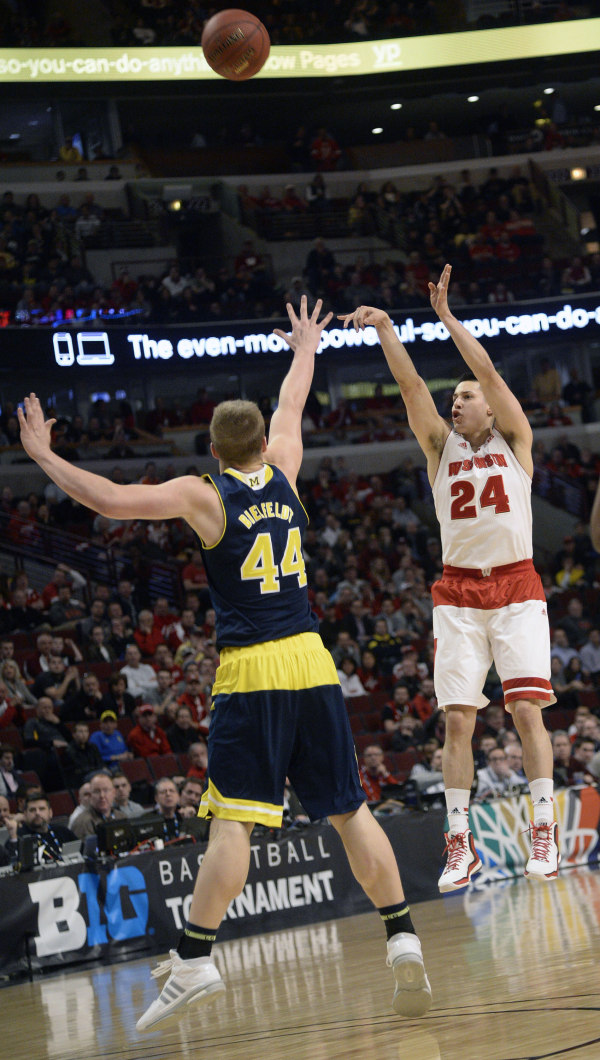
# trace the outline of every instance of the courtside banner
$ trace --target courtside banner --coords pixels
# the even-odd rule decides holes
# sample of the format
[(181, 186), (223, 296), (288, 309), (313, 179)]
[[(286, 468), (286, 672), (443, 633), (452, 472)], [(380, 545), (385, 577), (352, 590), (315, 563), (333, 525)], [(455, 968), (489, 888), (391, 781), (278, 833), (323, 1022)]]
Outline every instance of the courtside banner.
[[(109, 961), (138, 956), (146, 952), (163, 952), (175, 945), (189, 913), (196, 873), (207, 845), (203, 842), (119, 859), (114, 863), (57, 866), (22, 875), (0, 877), (0, 972), (4, 975), (25, 973), (30, 961), (33, 971), (98, 958)], [(368, 911), (372, 908), (351, 873), (338, 836), (332, 827), (317, 825), (252, 839), (250, 874), (242, 894), (231, 903), (218, 937), (223, 940), (326, 921)], [(416, 812), (387, 819), (384, 824), (399, 858), (407, 896), (414, 901), (437, 896), (436, 884), (441, 864), (443, 815), (438, 812), (427, 814)]]
[[(32, 368), (59, 370), (58, 374), (87, 373), (92, 369), (105, 371), (112, 367), (143, 373), (146, 369), (195, 369), (199, 362), (221, 363), (275, 359), (288, 350), (287, 344), (271, 330), (279, 321), (249, 321), (226, 325), (204, 324), (166, 327), (128, 319), (125, 314), (90, 318), (82, 315), (28, 327), (0, 326), (0, 371), (26, 362)], [(473, 336), (482, 340), (489, 349), (510, 353), (516, 345), (520, 350), (525, 342), (600, 340), (600, 305), (597, 295), (584, 298), (564, 298), (527, 303), (454, 307), (454, 312)], [(414, 356), (427, 353), (433, 344), (453, 348), (448, 329), (431, 312), (423, 310), (412, 313), (392, 313), (396, 334)], [(354, 350), (361, 356), (380, 343), (374, 326), (360, 331), (335, 325), (334, 321), (324, 332), (317, 353), (326, 357), (341, 355), (347, 360)], [(290, 321), (284, 321), (282, 326), (287, 330)]]
[[(405, 38), (322, 45), (273, 46), (264, 68), (256, 75), (257, 79), (324, 77), (375, 74), (530, 59), (596, 51), (600, 37), (600, 18)], [(218, 75), (208, 67), (201, 48), (164, 47), (87, 48), (0, 49), (0, 83), (112, 82), (218, 80)]]

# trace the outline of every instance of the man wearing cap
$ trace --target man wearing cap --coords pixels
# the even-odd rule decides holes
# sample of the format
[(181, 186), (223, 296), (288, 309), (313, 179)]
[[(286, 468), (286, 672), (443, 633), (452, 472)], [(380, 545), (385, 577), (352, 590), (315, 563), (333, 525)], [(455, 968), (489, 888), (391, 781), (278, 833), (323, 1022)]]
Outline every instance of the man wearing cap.
[(134, 755), (145, 758), (150, 756), (171, 753), (170, 745), (166, 734), (157, 724), (155, 710), (150, 704), (142, 704), (138, 711), (138, 724), (131, 730), (128, 740), (128, 745)]
[(111, 768), (117, 768), (119, 762), (125, 759), (130, 759), (134, 756), (127, 748), (123, 735), (117, 728), (117, 714), (111, 710), (104, 710), (100, 717), (100, 729), (92, 734), (89, 742), (94, 745), (100, 754), (105, 765)]

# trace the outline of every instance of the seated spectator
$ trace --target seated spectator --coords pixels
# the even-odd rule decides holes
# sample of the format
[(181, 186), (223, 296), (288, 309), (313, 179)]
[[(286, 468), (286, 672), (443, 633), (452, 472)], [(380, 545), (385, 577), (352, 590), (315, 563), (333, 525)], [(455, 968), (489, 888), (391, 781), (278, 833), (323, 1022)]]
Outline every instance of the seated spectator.
[[(600, 678), (600, 629), (594, 628), (589, 631), (588, 639), (581, 647), (579, 653), (583, 670), (589, 675), (594, 684), (598, 685)], [(4, 670), (2, 666), (0, 673), (4, 678)], [(5, 678), (4, 679), (10, 692), (10, 687)]]
[[(128, 644), (134, 643), (133, 638), (133, 634), (130, 628), (128, 617), (121, 615), (113, 615), (110, 619), (110, 634), (108, 638), (107, 645), (114, 653), (117, 660), (124, 659)], [(112, 608), (121, 607), (117, 603), (109, 605)]]
[(382, 799), (382, 786), (387, 785), (398, 785), (398, 780), (390, 772), (385, 763), (383, 750), (379, 745), (373, 744), (366, 747), (363, 752), (362, 761), (359, 770), (361, 784), (366, 794), (368, 804), (380, 803)]
[(523, 767), (523, 750), (519, 740), (512, 740), (505, 745), (505, 749), (508, 766), (519, 778), (522, 784), (527, 784), (527, 779)]
[(81, 683), (81, 688), (65, 699), (61, 713), (62, 721), (69, 722), (91, 720), (97, 720), (100, 714), (102, 701), (102, 693), (97, 675), (92, 672), (82, 674)]
[(509, 794), (520, 789), (522, 782), (518, 776), (509, 766), (505, 750), (500, 747), (496, 747), (489, 753), (487, 766), (477, 770), (477, 784), (476, 797), (481, 800)]
[(132, 754), (127, 748), (124, 737), (117, 727), (117, 716), (115, 712), (110, 710), (104, 710), (100, 715), (100, 728), (90, 736), (90, 743), (96, 747), (101, 756), (103, 764), (111, 769), (118, 768), (118, 763), (132, 758)]
[(580, 256), (575, 256), (572, 261), (563, 272), (561, 286), (561, 293), (566, 294), (582, 293), (591, 290), (591, 274), (588, 267)]
[(411, 701), (410, 706), (411, 711), (416, 715), (420, 722), (425, 722), (437, 709), (437, 700), (435, 694), (434, 683), (432, 678), (426, 676), (420, 683), (418, 691)]
[(13, 703), (3, 682), (0, 681), (0, 730), (7, 728), (16, 723), (19, 719), (19, 712), (16, 705)]
[(98, 825), (112, 819), (126, 819), (126, 815), (114, 806), (115, 794), (112, 777), (108, 771), (99, 771), (90, 778), (90, 794), (89, 807), (80, 814), (73, 822), (73, 831), (78, 838), (96, 834)]
[(207, 745), (205, 740), (199, 739), (188, 748), (188, 754), (192, 764), (188, 770), (187, 777), (193, 777), (204, 783), (208, 766), (208, 760)]
[(78, 791), (78, 804), (71, 814), (68, 821), (68, 827), (73, 830), (73, 824), (76, 819), (83, 811), (89, 807), (90, 799), (90, 785), (89, 781), (85, 781), (80, 787)]
[(53, 814), (51, 806), (47, 796), (41, 793), (32, 794), (27, 798), (23, 814), (23, 823), (18, 827), (17, 838), (8, 840), (7, 847), (15, 860), (18, 854), (18, 839), (23, 836), (32, 836), (37, 840), (38, 846), (36, 861), (43, 863), (53, 862), (61, 860), (63, 843), (75, 840), (76, 836), (71, 829), (63, 825), (51, 824)]
[(134, 818), (142, 815), (146, 812), (143, 806), (135, 801), (131, 800), (131, 795), (132, 787), (127, 777), (122, 772), (115, 772), (112, 776), (112, 781), (115, 794), (114, 807), (129, 818)]
[(317, 171), (322, 172), (335, 170), (341, 157), (341, 150), (337, 142), (331, 134), (323, 127), (320, 127), (310, 146), (310, 156)]
[(423, 737), (423, 727), (417, 718), (410, 714), (406, 714), (400, 719), (398, 728), (392, 733), (392, 747), (394, 751), (401, 753), (409, 749), (418, 747)]
[(163, 819), (164, 841), (177, 839), (184, 828), (184, 816), (179, 813), (179, 792), (173, 779), (162, 778), (155, 785), (156, 810)]
[(586, 686), (584, 682), (580, 659), (575, 656), (564, 668), (560, 668), (560, 661), (555, 655), (551, 661), (551, 679), (552, 689), (556, 697), (557, 705), (560, 709), (573, 710), (577, 707), (579, 700), (579, 692), (583, 691)]
[(375, 620), (373, 637), (367, 644), (367, 648), (372, 651), (383, 674), (391, 674), (396, 664), (402, 660), (402, 641), (398, 637), (393, 637), (388, 633), (386, 618), (379, 618)]
[(98, 624), (91, 627), (90, 637), (86, 649), (87, 661), (91, 663), (101, 662), (107, 662), (111, 663), (116, 661), (116, 653), (110, 643), (106, 644), (106, 637), (105, 628), (102, 624)]
[(188, 776), (181, 784), (179, 790), (180, 796), (179, 807), (179, 811), (182, 817), (193, 817), (197, 815), (203, 791), (203, 785), (197, 778)]
[(398, 730), (401, 721), (410, 711), (410, 693), (406, 684), (399, 683), (394, 686), (391, 699), (384, 705), (382, 713), (382, 727), (385, 732), (390, 733), (394, 733)]
[(62, 704), (64, 700), (75, 693), (80, 687), (79, 671), (76, 666), (65, 667), (61, 657), (53, 655), (50, 657), (48, 670), (39, 674), (35, 680), (32, 689), (32, 693), (38, 700), (42, 696), (48, 696), (57, 704)]
[(130, 749), (137, 756), (146, 758), (152, 755), (160, 755), (170, 753), (171, 749), (165, 733), (157, 724), (155, 710), (150, 704), (143, 704), (138, 710), (137, 714), (138, 718), (137, 724), (132, 728), (127, 741)]
[(299, 196), (294, 184), (286, 184), (283, 198), (281, 202), (282, 209), (291, 213), (303, 213), (307, 208), (307, 202)]
[(158, 645), (164, 641), (164, 637), (161, 630), (155, 627), (154, 615), (152, 611), (145, 609), (139, 612), (138, 621), (138, 626), (134, 629), (133, 636), (136, 643), (139, 649), (143, 660), (147, 661), (153, 657)]
[(344, 656), (337, 671), (343, 695), (345, 699), (367, 695), (366, 691), (358, 675), (355, 659), (350, 656)]
[(480, 737), (474, 752), (474, 760), (476, 770), (487, 766), (489, 754), (500, 745), (494, 735), (487, 734)]
[(23, 730), (23, 742), (25, 747), (38, 747), (45, 751), (67, 747), (71, 740), (71, 734), (69, 730), (61, 721), (53, 700), (47, 695), (42, 695), (38, 700), (36, 708), (36, 716), (26, 720)]
[(168, 740), (172, 750), (175, 754), (185, 753), (189, 753), (190, 746), (198, 740), (198, 730), (194, 723), (192, 712), (188, 706), (184, 704), (180, 704), (177, 708), (174, 722), (167, 728), (166, 733)]
[(427, 794), (431, 795), (444, 792), (444, 782), (442, 770), (442, 751), (437, 740), (427, 740), (423, 746), (423, 759), (412, 766), (408, 779), (415, 782), (419, 794)]
[(357, 672), (363, 686), (367, 694), (371, 692), (384, 690), (385, 686), (385, 680), (379, 669), (375, 655), (373, 652), (366, 648), (362, 651), (361, 658), (361, 663)]
[(12, 659), (5, 659), (0, 666), (0, 677), (10, 700), (16, 707), (24, 706), (35, 706), (37, 701), (22, 677), (16, 660)]
[(14, 798), (19, 787), (22, 782), (22, 772), (15, 769), (14, 760), (14, 750), (12, 746), (7, 744), (0, 744), (0, 794), (8, 798)]
[(206, 736), (210, 724), (209, 707), (203, 693), (199, 673), (188, 670), (186, 676), (186, 683), (183, 693), (177, 697), (177, 703), (188, 707), (192, 715), (193, 722), (199, 732)]
[(111, 710), (119, 717), (127, 716), (131, 717), (135, 709), (135, 699), (127, 690), (127, 686), (126, 679), (119, 670), (111, 675), (108, 682), (109, 686), (108, 692), (103, 695), (100, 705), (100, 714), (106, 710)]
[(72, 137), (66, 137), (61, 147), (60, 146), (58, 157), (61, 162), (67, 164), (77, 164), (83, 162), (83, 157), (79, 149), (74, 143)]
[(551, 658), (555, 657), (559, 659), (561, 665), (561, 669), (565, 667), (571, 659), (577, 657), (577, 652), (574, 647), (570, 647), (566, 632), (562, 627), (557, 627), (552, 631), (551, 644)]
[(86, 612), (80, 601), (72, 596), (72, 590), (70, 585), (66, 584), (58, 588), (57, 596), (53, 601), (48, 612), (48, 619), (53, 628), (64, 629), (74, 629), (77, 625), (78, 621), (85, 616)]
[(77, 788), (95, 771), (102, 768), (104, 764), (102, 757), (98, 749), (90, 740), (89, 725), (84, 721), (76, 721), (73, 730), (73, 738), (65, 750), (63, 761), (68, 787)]
[(141, 662), (141, 653), (137, 644), (129, 643), (125, 650), (125, 663), (120, 672), (126, 677), (128, 691), (136, 698), (145, 698), (147, 692), (153, 692), (157, 687), (157, 678), (154, 670), (149, 664)]
[(572, 784), (579, 785), (586, 785), (595, 784), (595, 778), (590, 772), (589, 767), (597, 750), (595, 741), (591, 738), (584, 736), (580, 736), (574, 741), (570, 769), (570, 775)]

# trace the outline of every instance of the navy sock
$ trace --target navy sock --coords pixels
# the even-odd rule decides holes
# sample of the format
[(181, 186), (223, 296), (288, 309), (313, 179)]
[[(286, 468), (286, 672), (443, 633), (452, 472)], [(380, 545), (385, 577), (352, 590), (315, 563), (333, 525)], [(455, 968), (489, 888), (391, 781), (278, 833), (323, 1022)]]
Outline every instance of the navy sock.
[(402, 932), (406, 932), (416, 934), (411, 918), (407, 901), (392, 906), (379, 908), (378, 911), (385, 925), (388, 940), (397, 933)]
[(184, 932), (179, 941), (177, 948), (177, 953), (183, 960), (210, 956), (212, 946), (216, 938), (216, 929), (205, 929), (197, 925), (187, 922)]

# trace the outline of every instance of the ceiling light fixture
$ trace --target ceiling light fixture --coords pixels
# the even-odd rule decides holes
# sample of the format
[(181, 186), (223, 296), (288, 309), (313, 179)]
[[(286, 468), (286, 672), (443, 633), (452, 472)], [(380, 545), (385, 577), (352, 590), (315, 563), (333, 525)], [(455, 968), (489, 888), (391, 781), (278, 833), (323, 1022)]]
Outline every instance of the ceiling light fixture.
[(546, 87), (543, 91), (545, 95), (550, 95), (554, 93), (555, 89), (552, 87)]
[(397, 102), (392, 104), (391, 105), (390, 109), (393, 110), (398, 110), (402, 109), (402, 103)]
[(583, 167), (573, 167), (570, 171), (570, 176), (572, 181), (578, 181), (587, 179), (587, 170)]
[(383, 132), (383, 128), (381, 127), (374, 127), (372, 130), (372, 134), (377, 135), (381, 134)]
[(479, 101), (480, 96), (476, 95), (472, 95), (468, 97), (467, 96), (467, 101), (471, 103), (473, 103)]

